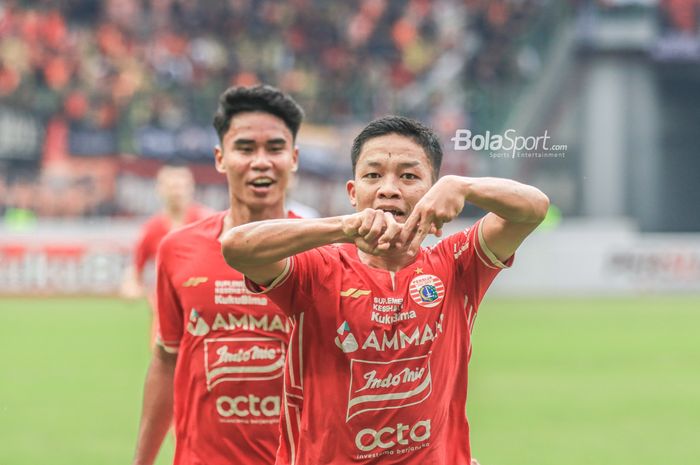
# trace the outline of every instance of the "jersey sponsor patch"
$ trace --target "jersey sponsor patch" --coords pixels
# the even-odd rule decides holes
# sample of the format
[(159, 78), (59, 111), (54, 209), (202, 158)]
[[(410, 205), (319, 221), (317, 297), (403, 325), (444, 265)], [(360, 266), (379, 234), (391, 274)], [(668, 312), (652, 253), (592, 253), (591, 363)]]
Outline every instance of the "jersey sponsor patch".
[(412, 453), (430, 446), (431, 430), (431, 419), (425, 419), (412, 424), (406, 423), (399, 423), (395, 425), (385, 426), (378, 429), (370, 428), (365, 428), (358, 432), (355, 438), (355, 446), (359, 452), (355, 456), (357, 460), (364, 460), (377, 458), (386, 455), (399, 455)]
[(216, 385), (222, 382), (252, 380), (269, 380), (281, 377), (283, 373), (285, 354), (284, 344), (280, 339), (262, 337), (252, 338), (221, 338), (205, 339), (204, 352), (207, 387), (210, 391)]
[(363, 341), (361, 348), (363, 350), (371, 349), (378, 352), (402, 350), (410, 346), (422, 346), (428, 344), (432, 344), (443, 332), (443, 328), (444, 314), (441, 314), (436, 322), (415, 326), (408, 326), (399, 329), (393, 328), (382, 331), (378, 329), (373, 329)]
[(445, 288), (443, 283), (437, 276), (429, 274), (425, 274), (414, 277), (409, 286), (409, 292), (411, 297), (414, 302), (424, 307), (431, 308), (435, 307), (441, 303), (444, 298), (445, 292)]
[(183, 287), (195, 287), (199, 285), (208, 281), (208, 277), (200, 276), (198, 277), (191, 277), (182, 284)]
[(349, 395), (346, 416), (346, 422), (352, 418), (365, 412), (403, 408), (421, 403), (430, 396), (432, 389), (432, 377), (430, 367), (430, 354), (422, 356), (394, 360), (383, 362), (352, 359), (350, 366), (350, 378)]
[(209, 333), (210, 328), (199, 312), (194, 308), (192, 308), (190, 313), (189, 320), (187, 326), (187, 330), (191, 335), (196, 336), (203, 336)]
[(370, 294), (371, 292), (370, 290), (366, 290), (353, 288), (349, 288), (349, 289), (340, 292), (340, 296), (343, 297), (359, 298)]
[(338, 335), (335, 339), (335, 344), (345, 353), (350, 353), (356, 351), (359, 347), (358, 343), (355, 337), (350, 330), (349, 324), (345, 320), (337, 330)]
[(244, 305), (265, 306), (269, 303), (267, 297), (258, 295), (251, 295), (251, 293), (247, 288), (244, 280), (215, 280), (214, 303), (221, 305)]
[(279, 420), (281, 397), (276, 395), (267, 396), (261, 397), (254, 394), (230, 396), (225, 395), (217, 397), (216, 404), (216, 409), (221, 422), (232, 423), (255, 424), (277, 424)]

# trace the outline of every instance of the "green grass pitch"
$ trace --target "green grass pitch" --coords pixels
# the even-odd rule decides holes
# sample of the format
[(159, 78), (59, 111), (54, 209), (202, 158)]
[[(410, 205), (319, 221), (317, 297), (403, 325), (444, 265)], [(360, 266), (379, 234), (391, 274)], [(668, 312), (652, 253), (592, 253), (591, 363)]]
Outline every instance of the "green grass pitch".
[[(475, 329), (468, 408), (472, 431), (472, 447), (482, 465), (687, 465), (700, 464), (700, 342), (700, 296), (629, 298), (485, 299)], [(143, 380), (148, 362), (149, 312), (145, 302), (129, 303), (117, 300), (84, 298), (18, 299), (1, 298), (0, 311), (0, 464), (13, 465), (103, 465), (130, 464), (140, 411)], [(172, 463), (172, 442), (169, 438), (157, 464)]]

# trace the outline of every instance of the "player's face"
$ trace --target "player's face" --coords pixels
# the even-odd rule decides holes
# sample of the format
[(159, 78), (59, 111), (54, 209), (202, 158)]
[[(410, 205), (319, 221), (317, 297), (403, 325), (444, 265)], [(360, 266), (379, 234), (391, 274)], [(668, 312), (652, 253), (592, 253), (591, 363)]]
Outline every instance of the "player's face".
[(161, 198), (168, 208), (183, 210), (192, 200), (194, 193), (194, 180), (191, 171), (185, 167), (168, 167), (166, 166), (159, 171), (157, 179), (157, 189)]
[(347, 182), (348, 193), (351, 201), (358, 211), (368, 208), (379, 209), (392, 212), (397, 222), (404, 222), (410, 214), (416, 204), (432, 186), (432, 167), (422, 147), (407, 137), (393, 134), (372, 138), (364, 144), (356, 165), (355, 179)]
[(216, 166), (218, 171), (226, 174), (233, 202), (246, 206), (254, 211), (269, 208), (276, 208), (284, 203), (284, 197), (292, 172), (297, 169), (298, 150), (294, 145), (291, 132), (280, 118), (265, 112), (248, 112), (235, 115), (231, 121), (229, 129), (223, 138), (222, 147), (216, 149)]

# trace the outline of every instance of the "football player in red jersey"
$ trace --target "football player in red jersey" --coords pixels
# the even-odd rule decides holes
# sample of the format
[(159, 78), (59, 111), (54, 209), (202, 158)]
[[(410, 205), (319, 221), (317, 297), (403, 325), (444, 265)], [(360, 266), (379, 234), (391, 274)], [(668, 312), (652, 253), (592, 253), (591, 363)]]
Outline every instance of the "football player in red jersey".
[[(550, 201), (539, 189), (507, 179), (446, 176), (438, 179), (442, 151), (436, 135), (424, 125), (406, 118), (392, 116), (373, 121), (356, 137), (352, 149), (353, 178), (346, 186), (356, 214), (313, 220), (259, 222), (236, 227), (225, 236), (222, 250), (228, 264), (246, 274), (249, 289), (271, 297), (295, 322), (287, 357), (281, 440), (276, 464), (313, 465), (387, 464), (468, 465), (472, 459), (466, 415), (467, 367), (471, 352), (471, 332), (481, 299), (500, 270), (510, 266), (516, 249), (543, 219)], [(472, 226), (450, 236), (431, 248), (419, 247), (428, 233), (441, 235), (442, 225), (458, 216), (467, 201), (489, 212)]]
[(169, 232), (182, 226), (196, 221), (212, 213), (209, 209), (193, 201), (194, 190), (195, 184), (193, 174), (187, 166), (176, 163), (167, 163), (160, 168), (156, 176), (156, 189), (158, 196), (161, 200), (163, 207), (161, 212), (150, 217), (142, 227), (134, 249), (132, 264), (125, 272), (120, 291), (121, 296), (128, 299), (136, 299), (146, 296), (154, 313), (152, 322), (151, 343), (155, 342), (157, 331), (157, 315), (155, 315), (155, 291), (153, 281), (145, 277), (145, 269), (155, 269), (155, 259), (158, 246), (162, 240)]
[(268, 86), (230, 88), (221, 95), (213, 123), (221, 143), (215, 150), (216, 169), (227, 177), (231, 209), (210, 216), (170, 234), (160, 244), (157, 261), (157, 302), (160, 330), (145, 382), (143, 408), (134, 464), (153, 464), (172, 418), (176, 439), (174, 464), (178, 465), (273, 464), (279, 442), (279, 420), (283, 394), (283, 369), (291, 323), (270, 299), (250, 294), (245, 287), (242, 274), (228, 267), (221, 255), (220, 239), (224, 231), (250, 221), (295, 217), (285, 209), (285, 193), (291, 174), (297, 167), (298, 153), (295, 138), (303, 117), (302, 109), (288, 95)]

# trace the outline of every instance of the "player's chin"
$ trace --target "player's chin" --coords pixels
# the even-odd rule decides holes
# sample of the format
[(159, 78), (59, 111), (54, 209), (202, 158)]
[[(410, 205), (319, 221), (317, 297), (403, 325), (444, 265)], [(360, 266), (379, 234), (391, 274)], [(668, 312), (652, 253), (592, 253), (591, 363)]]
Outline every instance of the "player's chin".
[(284, 198), (280, 193), (276, 192), (269, 192), (263, 193), (257, 192), (248, 198), (248, 203), (250, 207), (257, 209), (271, 207), (284, 202)]

